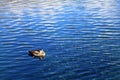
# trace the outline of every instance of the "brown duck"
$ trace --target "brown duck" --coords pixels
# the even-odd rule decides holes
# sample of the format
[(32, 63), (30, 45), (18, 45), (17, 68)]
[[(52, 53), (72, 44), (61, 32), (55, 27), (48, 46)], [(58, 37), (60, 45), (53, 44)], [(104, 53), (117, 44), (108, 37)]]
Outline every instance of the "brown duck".
[(33, 50), (29, 51), (29, 55), (33, 57), (37, 57), (41, 59), (41, 60), (44, 59), (45, 55), (45, 52), (42, 50), (44, 49), (40, 50)]

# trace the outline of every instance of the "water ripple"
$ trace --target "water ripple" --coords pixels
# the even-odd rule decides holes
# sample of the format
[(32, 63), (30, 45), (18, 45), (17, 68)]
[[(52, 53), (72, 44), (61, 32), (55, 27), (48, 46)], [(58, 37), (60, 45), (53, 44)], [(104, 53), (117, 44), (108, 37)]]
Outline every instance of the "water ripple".
[[(119, 74), (120, 72), (120, 43), (119, 44), (120, 38), (120, 26), (119, 28), (120, 20), (119, 8), (120, 6), (118, 0), (99, 0), (95, 1), (87, 0), (82, 1), (76, 0), (35, 0), (37, 1), (31, 0), (27, 1), (19, 0), (5, 0), (0, 2), (0, 59), (0, 76), (2, 80), (39, 80), (37, 79), (44, 80), (119, 80), (120, 76)], [(40, 61), (39, 59), (33, 58), (28, 56), (28, 50), (37, 49), (41, 49), (41, 48), (45, 50), (46, 54), (47, 54), (44, 60)]]

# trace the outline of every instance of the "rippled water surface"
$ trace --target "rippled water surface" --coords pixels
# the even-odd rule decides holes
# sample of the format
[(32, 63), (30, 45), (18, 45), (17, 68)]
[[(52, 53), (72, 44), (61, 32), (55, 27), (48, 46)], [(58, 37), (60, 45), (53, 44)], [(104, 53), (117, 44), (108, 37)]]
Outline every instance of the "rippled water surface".
[[(0, 80), (120, 80), (120, 0), (0, 0)], [(44, 60), (41, 61), (38, 59), (28, 56), (28, 50), (40, 49), (42, 48), (46, 52), (46, 56)]]

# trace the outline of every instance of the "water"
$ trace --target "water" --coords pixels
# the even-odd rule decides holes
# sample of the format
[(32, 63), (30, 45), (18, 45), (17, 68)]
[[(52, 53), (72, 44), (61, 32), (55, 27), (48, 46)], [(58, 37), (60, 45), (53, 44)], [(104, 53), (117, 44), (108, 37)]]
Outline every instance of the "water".
[[(0, 79), (3, 80), (120, 80), (120, 7), (120, 0), (95, 0), (97, 1), (91, 0), (53, 0), (1, 0), (0, 3)], [(28, 56), (28, 50), (40, 49), (42, 48), (46, 52), (46, 56), (44, 60), (41, 61), (38, 59)]]

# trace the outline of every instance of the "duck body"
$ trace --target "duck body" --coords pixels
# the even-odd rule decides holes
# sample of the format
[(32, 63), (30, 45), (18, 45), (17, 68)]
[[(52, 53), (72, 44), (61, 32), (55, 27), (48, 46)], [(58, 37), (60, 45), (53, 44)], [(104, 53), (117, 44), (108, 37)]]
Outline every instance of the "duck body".
[(44, 51), (43, 50), (43, 49), (39, 50), (33, 50), (29, 51), (29, 55), (33, 57), (37, 57), (41, 59), (44, 59), (45, 55), (46, 55)]

